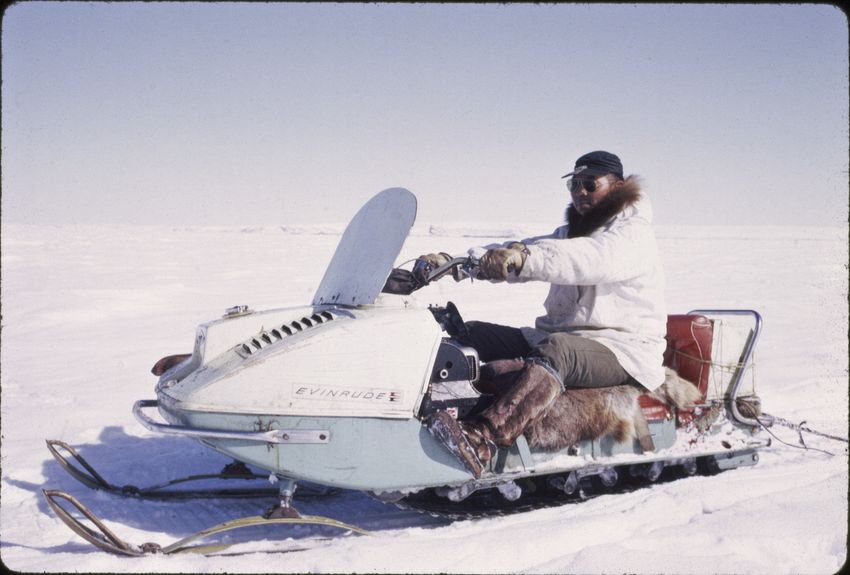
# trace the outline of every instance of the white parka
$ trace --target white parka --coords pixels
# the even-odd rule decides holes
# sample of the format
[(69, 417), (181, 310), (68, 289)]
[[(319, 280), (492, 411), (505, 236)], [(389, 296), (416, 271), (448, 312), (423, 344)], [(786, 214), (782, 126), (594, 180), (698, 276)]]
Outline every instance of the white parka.
[(518, 277), (511, 275), (507, 282), (545, 281), (551, 284), (544, 306), (547, 313), (536, 319), (536, 328), (522, 328), (523, 334), (533, 347), (551, 333), (566, 332), (597, 341), (611, 350), (627, 373), (648, 389), (655, 389), (664, 382), (663, 355), (665, 349), (666, 313), (664, 294), (664, 276), (652, 224), (652, 207), (647, 197), (641, 194), (636, 202), (632, 203), (587, 236), (567, 239), (568, 225), (561, 226), (551, 235), (523, 240), (529, 253)]

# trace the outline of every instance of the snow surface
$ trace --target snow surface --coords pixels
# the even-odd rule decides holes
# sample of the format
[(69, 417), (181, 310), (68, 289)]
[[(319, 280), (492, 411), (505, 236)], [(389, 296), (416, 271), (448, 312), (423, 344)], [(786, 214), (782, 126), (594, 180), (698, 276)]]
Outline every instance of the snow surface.
[[(40, 492), (45, 487), (67, 490), (91, 507), (117, 535), (131, 542), (170, 542), (215, 523), (261, 512), (274, 500), (144, 502), (91, 491), (67, 475), (50, 456), (43, 441), (51, 437), (72, 443), (111, 483), (145, 485), (179, 475), (220, 469), (228, 460), (188, 439), (159, 436), (142, 428), (129, 412), (134, 400), (154, 397), (151, 365), (162, 356), (190, 351), (197, 324), (220, 316), (226, 308), (243, 303), (261, 309), (309, 303), (336, 246), (342, 226), (228, 228), (4, 225), (2, 231), (2, 499), (0, 503), (0, 552), (7, 568), (30, 572), (246, 572), (831, 573), (846, 561), (848, 464), (846, 444), (806, 435), (807, 444), (835, 455), (779, 444), (763, 451), (758, 466), (650, 486), (640, 490), (512, 516), (452, 522), (398, 509), (353, 492), (326, 498), (295, 500), (302, 513), (323, 514), (377, 531), (374, 537), (327, 538), (330, 533), (308, 528), (264, 527), (230, 535), (241, 555), (116, 557), (93, 548), (63, 525), (48, 508)], [(831, 434), (847, 437), (848, 375), (847, 230), (814, 228), (668, 228), (657, 230), (667, 274), (668, 309), (672, 313), (698, 308), (755, 308), (765, 317), (764, 331), (756, 355), (757, 386), (765, 411)], [(465, 317), (528, 326), (540, 312), (547, 286), (455, 283), (448, 278), (413, 295), (418, 304), (456, 302)], [(449, 224), (415, 226), (398, 262), (438, 249), (460, 254), (473, 245), (549, 232), (548, 227), (496, 226), (485, 229)], [(778, 436), (796, 445), (795, 432), (777, 427)]]

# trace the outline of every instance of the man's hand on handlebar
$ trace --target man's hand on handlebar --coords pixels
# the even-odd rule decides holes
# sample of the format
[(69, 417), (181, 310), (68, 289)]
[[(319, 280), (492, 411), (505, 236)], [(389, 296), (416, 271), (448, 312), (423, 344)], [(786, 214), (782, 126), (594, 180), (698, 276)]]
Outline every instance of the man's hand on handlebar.
[(429, 277), (433, 271), (449, 262), (453, 259), (450, 255), (444, 252), (437, 253), (425, 254), (418, 257), (415, 262), (412, 272), (415, 278), (423, 284), (439, 279), (451, 270), (447, 270), (436, 277)]
[(446, 253), (442, 252), (438, 254), (427, 254), (416, 258), (412, 271), (401, 268), (393, 268), (382, 289), (382, 293), (389, 293), (399, 295), (407, 295), (450, 273), (457, 283), (465, 279), (479, 278), (478, 261), (477, 257), (472, 255), (459, 257), (452, 257)]
[(491, 249), (482, 255), (478, 263), (479, 267), (478, 274), (478, 278), (488, 280), (505, 281), (510, 273), (519, 276), (524, 264), (527, 256), (529, 252), (527, 247), (522, 242), (513, 242), (506, 248), (501, 248)]

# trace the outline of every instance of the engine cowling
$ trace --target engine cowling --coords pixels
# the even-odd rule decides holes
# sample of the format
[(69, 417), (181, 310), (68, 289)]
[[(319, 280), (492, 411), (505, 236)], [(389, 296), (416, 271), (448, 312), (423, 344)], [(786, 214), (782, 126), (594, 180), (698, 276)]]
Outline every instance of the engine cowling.
[[(415, 414), (429, 383), (442, 339), (442, 331), (429, 311), (409, 308), (362, 307), (356, 308), (292, 309), (287, 312), (222, 320), (199, 326), (192, 372), (181, 379), (163, 377), (157, 392), (167, 396), (170, 405), (193, 411), (272, 415), (337, 416), (410, 418)], [(323, 321), (301, 322), (301, 329), (292, 327), (299, 317), (308, 318), (317, 313)], [(223, 342), (224, 332), (230, 340), (226, 346)], [(288, 324), (291, 334), (282, 330)]]

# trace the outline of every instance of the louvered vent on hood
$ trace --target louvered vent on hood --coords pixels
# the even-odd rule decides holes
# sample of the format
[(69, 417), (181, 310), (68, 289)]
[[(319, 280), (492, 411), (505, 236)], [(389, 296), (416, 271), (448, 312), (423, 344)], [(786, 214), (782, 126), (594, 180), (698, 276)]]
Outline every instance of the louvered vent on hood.
[(262, 331), (258, 334), (250, 339), (236, 346), (236, 352), (243, 357), (248, 357), (288, 337), (336, 319), (336, 317), (331, 311), (323, 311), (315, 313), (308, 317), (306, 316), (294, 321)]

